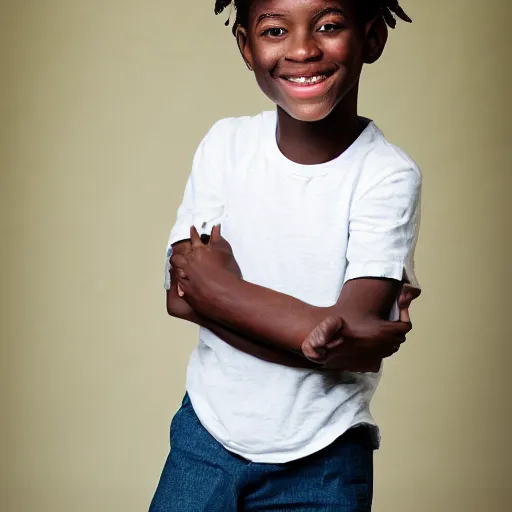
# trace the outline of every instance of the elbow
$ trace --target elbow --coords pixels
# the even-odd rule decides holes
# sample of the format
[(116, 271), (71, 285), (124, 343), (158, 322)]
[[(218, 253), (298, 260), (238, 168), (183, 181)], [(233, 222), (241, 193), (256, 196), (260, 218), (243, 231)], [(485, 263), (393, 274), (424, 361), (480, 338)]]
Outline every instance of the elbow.
[(172, 317), (176, 317), (177, 315), (177, 310), (174, 304), (173, 304), (168, 301), (167, 302), (166, 307), (167, 311), (167, 314)]
[(166, 307), (168, 315), (172, 317), (179, 318), (183, 318), (183, 301), (179, 297), (170, 292), (167, 293)]
[(179, 319), (200, 325), (202, 326), (201, 319), (184, 299), (180, 297), (173, 291), (169, 291), (167, 295), (167, 312), (169, 316)]

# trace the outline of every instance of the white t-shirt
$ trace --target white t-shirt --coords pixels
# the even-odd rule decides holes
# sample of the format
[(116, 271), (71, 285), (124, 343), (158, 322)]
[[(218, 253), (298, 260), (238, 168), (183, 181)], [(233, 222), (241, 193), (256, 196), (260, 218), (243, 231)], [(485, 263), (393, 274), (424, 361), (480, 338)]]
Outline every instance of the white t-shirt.
[[(356, 141), (340, 156), (329, 162), (316, 165), (301, 165), (288, 160), (280, 151), (276, 141), (276, 112), (265, 112), (254, 117), (232, 118), (217, 122), (199, 145), (175, 225), (170, 234), (167, 255), (168, 260), (175, 242), (188, 238), (191, 224), (206, 233), (220, 221), (223, 235), (231, 244), (245, 280), (290, 295), (315, 306), (328, 307), (336, 303), (344, 282), (359, 277), (378, 277), (402, 280), (405, 272), (410, 282), (417, 285), (412, 262), (419, 221), (421, 175), (417, 165), (401, 150), (388, 142), (374, 123), (370, 122)], [(195, 411), (204, 427), (227, 449), (251, 461), (266, 463), (283, 463), (306, 456), (321, 450), (350, 428), (360, 424), (371, 425), (378, 445), (378, 429), (368, 409), (381, 375), (291, 368), (260, 360), (230, 346), (208, 330), (201, 328), (198, 345), (191, 356), (187, 372), (187, 389)], [(166, 270), (166, 289), (170, 281), (168, 264)]]

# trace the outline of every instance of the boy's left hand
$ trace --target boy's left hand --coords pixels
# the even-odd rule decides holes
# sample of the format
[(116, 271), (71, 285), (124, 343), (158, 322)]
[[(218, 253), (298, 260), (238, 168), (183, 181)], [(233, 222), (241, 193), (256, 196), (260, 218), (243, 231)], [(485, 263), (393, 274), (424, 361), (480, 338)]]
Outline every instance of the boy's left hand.
[[(374, 322), (376, 329), (357, 329), (346, 338), (345, 326), (342, 317), (329, 317), (319, 324), (306, 339), (301, 347), (306, 358), (319, 364), (326, 364), (331, 357), (335, 361), (345, 359), (348, 363), (347, 370), (361, 372), (378, 372), (380, 368), (383, 357), (389, 357), (397, 350), (405, 338), (393, 340), (397, 335), (403, 335), (402, 326), (410, 330), (412, 327), (409, 310), (411, 303), (421, 294), (421, 290), (407, 283), (403, 283), (400, 295), (398, 299), (399, 322)], [(358, 355), (357, 346), (350, 346), (354, 341), (354, 333), (360, 342), (370, 334), (369, 338), (382, 338), (383, 348), (386, 342), (391, 341), (389, 353), (381, 354), (377, 357), (369, 357), (363, 353)], [(376, 327), (380, 326), (387, 328), (382, 332)], [(396, 340), (397, 349), (393, 349)]]

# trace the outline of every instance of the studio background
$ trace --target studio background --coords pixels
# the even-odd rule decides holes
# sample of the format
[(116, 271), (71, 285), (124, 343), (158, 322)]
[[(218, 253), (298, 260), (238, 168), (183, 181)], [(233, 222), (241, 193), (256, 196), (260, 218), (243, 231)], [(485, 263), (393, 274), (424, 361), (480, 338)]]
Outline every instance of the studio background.
[[(196, 342), (196, 328), (167, 317), (164, 304), (163, 275), (166, 244), (197, 144), (213, 122), (222, 117), (251, 114), (270, 108), (240, 58), (224, 17), (213, 17), (214, 0), (0, 0), (0, 227), (0, 400), (0, 510), (8, 512), (140, 512), (147, 509), (168, 451), (168, 425), (183, 396), (187, 358)], [(417, 271), (425, 292), (413, 307), (414, 330), (400, 354), (389, 362), (373, 408), (383, 432), (383, 447), (376, 455), (375, 512), (504, 512), (511, 508), (510, 391), (511, 344), (510, 301), (511, 221), (510, 78), (510, 2), (503, 0), (403, 0), (402, 5), (415, 21), (411, 26), (401, 23), (391, 36), (383, 59), (363, 74), (361, 113), (374, 118), (388, 138), (408, 151), (419, 162), (424, 174), (422, 230), (417, 251)]]

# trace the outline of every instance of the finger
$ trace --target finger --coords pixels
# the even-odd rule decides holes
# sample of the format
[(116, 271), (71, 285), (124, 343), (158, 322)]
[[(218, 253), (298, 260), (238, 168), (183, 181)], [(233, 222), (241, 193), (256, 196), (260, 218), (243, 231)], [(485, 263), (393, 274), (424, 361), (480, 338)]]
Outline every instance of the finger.
[(403, 290), (400, 295), (397, 302), (400, 309), (404, 309), (409, 307), (411, 305), (413, 298), (412, 293), (406, 290)]
[(399, 311), (399, 321), (407, 324), (412, 325), (408, 307), (404, 308), (401, 308)]
[(390, 343), (390, 350), (391, 354), (394, 354), (400, 350), (402, 345), (406, 340), (406, 338), (405, 337), (401, 338), (402, 339), (397, 338), (391, 342)]
[(388, 358), (392, 356), (397, 353), (400, 349), (400, 344), (385, 344), (387, 345), (383, 346), (381, 351), (380, 352), (380, 357), (384, 359), (384, 358)]
[[(185, 277), (184, 277), (178, 273), (176, 277), (177, 281), (177, 285), (178, 293), (180, 297), (187, 297), (186, 301), (187, 300), (192, 296), (192, 294), (189, 289), (190, 285), (190, 281)], [(181, 290), (181, 294), (183, 295), (180, 295), (180, 289)]]
[(210, 243), (210, 244), (213, 243), (218, 242), (222, 239), (221, 232), (221, 226), (222, 225), (218, 224), (214, 226), (213, 227), (211, 232)]
[(343, 321), (341, 317), (337, 316), (327, 316), (321, 323), (317, 325), (306, 339), (311, 346), (316, 347), (324, 347), (332, 340), (334, 339), (343, 326)]
[(404, 336), (411, 331), (413, 325), (409, 322), (404, 322), (400, 320), (395, 321), (381, 321), (379, 325), (379, 336), (386, 339), (399, 338)]
[(411, 302), (417, 298), (421, 295), (421, 289), (414, 286), (408, 283), (404, 283), (402, 286), (400, 295), (398, 301), (400, 307), (406, 307), (410, 306)]
[[(178, 283), (178, 287), (182, 286), (180, 284), (180, 283), (188, 278), (186, 273), (184, 270), (180, 269), (176, 269), (176, 275), (179, 281)], [(183, 292), (183, 289), (182, 290)]]
[(376, 347), (375, 353), (372, 355), (379, 357), (380, 359), (390, 357), (396, 353), (400, 350), (402, 345), (406, 340), (405, 336), (401, 338), (392, 338), (382, 341), (378, 347)]
[(397, 345), (393, 345), (391, 351), (390, 349), (391, 355), (397, 354), (396, 353), (400, 350), (401, 346), (400, 344), (395, 344)]
[(316, 327), (322, 330), (332, 339), (340, 332), (344, 324), (342, 317), (338, 316), (328, 316)]
[(303, 344), (302, 351), (305, 357), (310, 360), (316, 362), (320, 362), (324, 360), (326, 354), (326, 350), (321, 348), (315, 348), (308, 344)]
[(186, 256), (180, 254), (174, 253), (171, 258), (170, 261), (172, 267), (176, 269), (183, 269), (187, 267), (188, 261), (188, 260)]
[(419, 295), (420, 291), (419, 289), (416, 289), (406, 283), (403, 286), (399, 297), (397, 302), (399, 310), (399, 320), (412, 326), (409, 310), (411, 304), (414, 299)]
[(401, 336), (397, 337), (394, 340), (394, 344), (401, 345), (407, 341), (407, 339), (406, 335)]
[(190, 236), (192, 247), (195, 248), (199, 247), (203, 245), (201, 239), (201, 238), (195, 226), (191, 226), (190, 231)]
[(343, 344), (344, 340), (342, 337), (337, 337), (337, 338), (327, 343), (326, 348), (330, 350), (334, 349), (338, 347), (342, 344)]

